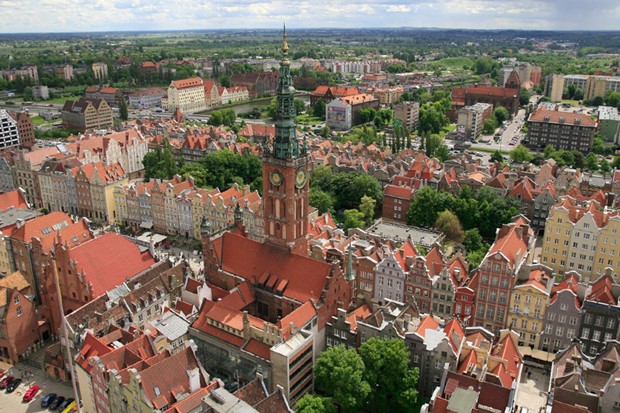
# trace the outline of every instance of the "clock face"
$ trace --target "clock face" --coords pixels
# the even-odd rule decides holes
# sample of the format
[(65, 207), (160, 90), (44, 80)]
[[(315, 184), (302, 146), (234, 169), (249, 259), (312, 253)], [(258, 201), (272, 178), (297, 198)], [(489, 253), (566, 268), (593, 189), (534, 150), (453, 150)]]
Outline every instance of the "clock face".
[(272, 171), (269, 176), (270, 180), (273, 185), (278, 186), (282, 183), (283, 179), (283, 178), (282, 174), (278, 171)]
[(305, 170), (303, 169), (299, 169), (296, 174), (295, 179), (295, 184), (297, 188), (303, 188), (306, 183), (307, 178), (307, 174)]

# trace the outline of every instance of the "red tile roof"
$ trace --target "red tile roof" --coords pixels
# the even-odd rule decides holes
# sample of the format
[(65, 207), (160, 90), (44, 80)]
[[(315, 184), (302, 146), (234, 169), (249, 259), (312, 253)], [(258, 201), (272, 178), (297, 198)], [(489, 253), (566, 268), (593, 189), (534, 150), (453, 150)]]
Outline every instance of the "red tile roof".
[(203, 87), (203, 81), (201, 78), (197, 77), (172, 81), (172, 83), (176, 89), (181, 89), (197, 87)]
[(359, 89), (356, 87), (337, 87), (323, 86), (319, 86), (310, 94), (313, 96), (323, 97), (329, 90), (334, 97), (341, 97), (359, 94)]
[(592, 127), (596, 127), (597, 122), (585, 114), (574, 113), (568, 112), (552, 111), (544, 109), (538, 109), (530, 115), (529, 120), (531, 122), (537, 122), (552, 123)]
[(78, 271), (84, 275), (86, 280), (92, 287), (93, 297), (97, 297), (116, 287), (128, 279), (153, 265), (155, 261), (149, 252), (141, 253), (137, 245), (118, 234), (111, 232), (89, 241), (70, 250), (70, 256), (77, 264)]
[(518, 254), (522, 258), (527, 250), (527, 245), (522, 236), (519, 236), (516, 223), (512, 223), (503, 226), (497, 233), (496, 240), (491, 247), (488, 253), (488, 257), (500, 252), (508, 261), (513, 266), (516, 262)]
[(15, 190), (7, 193), (0, 194), (0, 212), (5, 211), (12, 207), (16, 209), (20, 208), (24, 209), (28, 208), (28, 205), (22, 194), (22, 192), (18, 190)]
[(288, 340), (293, 334), (291, 330), (291, 324), (293, 324), (298, 330), (308, 323), (314, 317), (317, 315), (316, 309), (310, 301), (308, 301), (284, 317), (277, 324), (278, 327), (282, 328), (284, 340)]
[(71, 218), (63, 212), (58, 211), (54, 211), (49, 214), (37, 217), (26, 222), (14, 232), (12, 238), (29, 244), (34, 237), (42, 238), (50, 234), (54, 234), (58, 230), (69, 226), (72, 222)]
[[(331, 269), (330, 264), (303, 256), (290, 253), (286, 250), (264, 243), (257, 242), (244, 237), (238, 233), (226, 232), (224, 235), (214, 240), (214, 249), (221, 264), (222, 270), (238, 275), (252, 283), (279, 286), (284, 297), (296, 300), (300, 302), (305, 302), (312, 298), (318, 302)], [(245, 259), (239, 259), (241, 251)]]
[(366, 304), (362, 304), (362, 305), (347, 315), (346, 320), (350, 325), (351, 332), (355, 332), (357, 329), (357, 320), (364, 320), (372, 315), (372, 311)]
[[(165, 406), (168, 406), (177, 401), (176, 398), (182, 393), (190, 393), (188, 371), (201, 367), (191, 348), (187, 348), (179, 352), (140, 372), (142, 390), (146, 399), (150, 401), (156, 409), (160, 409)], [(204, 388), (207, 384), (201, 374), (200, 379), (200, 386)]]
[(89, 332), (88, 332), (84, 340), (82, 348), (76, 357), (76, 362), (85, 370), (89, 373), (92, 369), (92, 367), (88, 361), (90, 357), (98, 356), (100, 357), (109, 353), (113, 350), (103, 343), (96, 337)]
[(414, 193), (414, 189), (410, 187), (402, 186), (398, 186), (389, 184), (385, 186), (384, 192), (384, 196), (389, 196), (401, 199), (411, 200)]

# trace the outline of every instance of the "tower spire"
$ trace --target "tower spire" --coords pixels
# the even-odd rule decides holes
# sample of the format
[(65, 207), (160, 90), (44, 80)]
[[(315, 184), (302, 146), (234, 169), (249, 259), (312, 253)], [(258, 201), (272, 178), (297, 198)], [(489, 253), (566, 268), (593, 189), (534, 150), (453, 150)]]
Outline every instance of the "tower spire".
[(282, 51), (285, 56), (287, 55), (289, 48), (287, 42), (286, 26), (284, 22), (283, 32), (283, 36)]

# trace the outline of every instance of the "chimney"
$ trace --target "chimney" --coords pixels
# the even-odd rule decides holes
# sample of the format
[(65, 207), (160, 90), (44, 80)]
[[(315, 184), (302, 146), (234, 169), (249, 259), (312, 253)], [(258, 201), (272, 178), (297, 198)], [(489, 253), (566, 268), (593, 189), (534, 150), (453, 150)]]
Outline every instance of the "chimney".
[(25, 220), (22, 218), (18, 218), (16, 221), (16, 228), (18, 229), (25, 225)]
[(190, 370), (187, 370), (187, 374), (189, 379), (189, 389), (192, 394), (197, 391), (201, 388), (201, 380), (200, 371), (198, 367), (196, 367)]

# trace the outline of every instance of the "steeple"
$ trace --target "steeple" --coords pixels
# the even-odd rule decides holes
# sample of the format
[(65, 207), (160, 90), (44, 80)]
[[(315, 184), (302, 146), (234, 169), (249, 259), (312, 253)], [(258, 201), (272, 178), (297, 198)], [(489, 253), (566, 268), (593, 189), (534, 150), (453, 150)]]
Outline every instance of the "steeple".
[(282, 47), (282, 59), (280, 63), (279, 78), (279, 82), (277, 92), (277, 101), (276, 120), (275, 124), (276, 132), (272, 156), (279, 159), (296, 158), (300, 157), (300, 149), (298, 140), (296, 134), (294, 98), (295, 91), (290, 72), (290, 62), (288, 59), (288, 45), (285, 25), (284, 25)]

